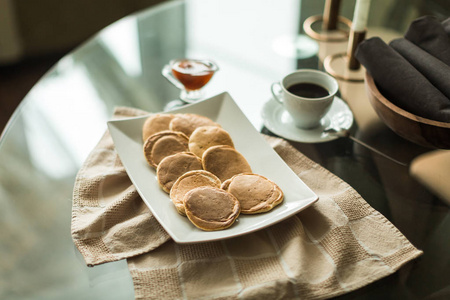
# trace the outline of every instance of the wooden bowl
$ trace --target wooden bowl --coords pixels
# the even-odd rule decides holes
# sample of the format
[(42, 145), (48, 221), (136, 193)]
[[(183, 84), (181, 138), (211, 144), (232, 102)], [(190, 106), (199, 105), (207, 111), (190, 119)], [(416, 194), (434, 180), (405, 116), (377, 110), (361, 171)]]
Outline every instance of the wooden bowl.
[(374, 81), (370, 74), (366, 71), (365, 80), (365, 84), (367, 95), (372, 106), (383, 122), (398, 135), (412, 142), (429, 148), (450, 149), (450, 123), (436, 121), (428, 119), (415, 115), (400, 108), (388, 100), (381, 94), (376, 86)]

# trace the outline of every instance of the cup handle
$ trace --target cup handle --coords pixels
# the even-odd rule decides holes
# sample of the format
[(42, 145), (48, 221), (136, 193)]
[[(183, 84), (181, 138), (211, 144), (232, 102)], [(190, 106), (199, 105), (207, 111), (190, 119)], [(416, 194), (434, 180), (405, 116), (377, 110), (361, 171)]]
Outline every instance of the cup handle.
[(172, 68), (168, 65), (165, 65), (162, 70), (162, 75), (171, 83), (176, 87), (179, 89), (184, 90), (185, 88), (173, 75), (171, 69)]
[[(281, 86), (279, 82), (274, 82), (271, 86), (271, 91), (274, 98), (277, 101), (281, 104), (283, 104), (283, 102), (281, 96)], [(278, 87), (278, 91), (276, 92), (274, 88), (277, 86)]]

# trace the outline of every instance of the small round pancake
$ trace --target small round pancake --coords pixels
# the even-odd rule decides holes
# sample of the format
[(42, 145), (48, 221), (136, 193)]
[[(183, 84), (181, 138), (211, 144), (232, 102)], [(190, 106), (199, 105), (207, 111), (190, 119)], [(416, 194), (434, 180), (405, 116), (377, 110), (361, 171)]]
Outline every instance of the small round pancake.
[[(232, 178), (228, 179), (222, 182), (221, 187), (222, 189), (227, 190), (228, 190), (228, 188), (231, 182)], [(250, 172), (249, 174), (251, 174)]]
[(202, 164), (201, 159), (194, 154), (189, 152), (181, 152), (166, 157), (158, 164), (156, 173), (157, 179), (161, 187), (165, 192), (169, 193), (173, 185), (178, 178), (185, 173), (189, 171), (196, 170), (202, 170)]
[(243, 173), (252, 173), (251, 167), (243, 155), (236, 150), (232, 147), (223, 145), (209, 147), (203, 154), (202, 159), (203, 169), (208, 171), (216, 175), (222, 182), (238, 174)]
[(232, 139), (227, 131), (220, 127), (214, 126), (203, 126), (195, 129), (189, 138), (189, 150), (193, 153), (199, 157), (202, 157), (203, 153), (209, 148), (213, 146), (220, 145), (226, 145), (230, 146), (234, 148), (234, 145)]
[(170, 130), (169, 126), (170, 122), (174, 117), (174, 115), (172, 114), (154, 114), (150, 116), (149, 116), (144, 123), (143, 128), (143, 141), (145, 142), (149, 136), (150, 136), (158, 132)]
[(212, 231), (225, 229), (231, 226), (235, 221), (239, 215), (240, 211), (240, 205), (238, 200), (231, 194), (219, 188), (211, 187), (199, 187), (190, 191), (185, 195), (184, 200), (187, 218), (197, 227), (206, 231)]
[(143, 148), (144, 154), (148, 163), (155, 168), (156, 168), (161, 161), (166, 157), (180, 152), (188, 152), (188, 137), (184, 134), (180, 132), (166, 131), (161, 131), (163, 132), (156, 133), (150, 136), (145, 142)]
[(283, 201), (284, 197), (283, 193), (279, 186), (267, 178), (257, 174), (239, 174), (222, 183), (222, 188), (235, 196), (239, 200), (241, 207), (241, 214), (254, 214), (266, 212), (270, 210)]
[(213, 126), (222, 127), (210, 119), (204, 116), (199, 115), (195, 114), (191, 114), (185, 113), (187, 114), (176, 114), (172, 120), (169, 125), (170, 130), (183, 132), (185, 134), (189, 137), (196, 128), (203, 126)]
[(205, 186), (209, 186), (213, 187), (220, 188), (221, 183), (219, 179), (213, 174), (209, 172), (202, 170), (196, 170), (187, 172), (179, 177), (172, 187), (170, 191), (170, 197), (176, 208), (179, 214), (186, 215), (183, 199), (187, 192), (195, 188)]

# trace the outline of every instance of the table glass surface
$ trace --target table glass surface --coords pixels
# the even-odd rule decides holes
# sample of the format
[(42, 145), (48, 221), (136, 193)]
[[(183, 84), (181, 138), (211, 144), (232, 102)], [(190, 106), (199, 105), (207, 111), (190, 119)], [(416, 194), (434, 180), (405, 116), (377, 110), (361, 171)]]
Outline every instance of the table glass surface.
[[(124, 18), (107, 27), (59, 61), (29, 92), (10, 120), (0, 140), (0, 299), (134, 299), (133, 285), (125, 260), (88, 268), (71, 240), (70, 229), (73, 184), (79, 168), (107, 128), (106, 124), (116, 106), (130, 106), (153, 112), (163, 111), (180, 93), (161, 74), (161, 69), (171, 59), (181, 57), (210, 58), (217, 62), (220, 69), (205, 89), (207, 97), (227, 90), (255, 127), (263, 133), (272, 134), (264, 125), (261, 115), (262, 106), (271, 98), (270, 85), (287, 73), (300, 68), (322, 69), (323, 57), (346, 50), (346, 43), (326, 43), (314, 41), (303, 34), (301, 25), (306, 17), (323, 13), (323, 1), (194, 0), (185, 2), (170, 1)], [(447, 206), (409, 176), (408, 169), (362, 148), (347, 138), (321, 143), (291, 143), (299, 150), (349, 183), (367, 202), (390, 220), (415, 246), (424, 251), (424, 255), (405, 266), (394, 274), (361, 289), (339, 297), (346, 299), (362, 298), (375, 299), (384, 298), (411, 299), (449, 295), (449, 246), (450, 220)], [(418, 155), (430, 151), (401, 139), (380, 121), (370, 106), (362, 83), (340, 82), (340, 97), (346, 101), (354, 113), (353, 135), (404, 162), (409, 162)], [(392, 14), (399, 7), (390, 1), (379, 1), (371, 11), (368, 35), (377, 35), (388, 40), (402, 34), (411, 19), (403, 17), (416, 9), (411, 4), (401, 7), (402, 16), (393, 21)], [(342, 14), (352, 17), (353, 3), (346, 3), (342, 9)]]

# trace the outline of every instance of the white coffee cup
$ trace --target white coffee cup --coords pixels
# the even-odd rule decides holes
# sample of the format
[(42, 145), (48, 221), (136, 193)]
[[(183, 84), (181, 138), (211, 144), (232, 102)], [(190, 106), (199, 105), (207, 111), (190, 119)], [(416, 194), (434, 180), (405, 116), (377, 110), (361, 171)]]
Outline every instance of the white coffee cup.
[[(321, 120), (329, 110), (339, 87), (337, 82), (333, 77), (326, 73), (321, 71), (310, 69), (300, 69), (285, 76), (280, 82), (276, 82), (272, 84), (271, 89), (273, 95), (276, 100), (283, 105), (292, 118), (297, 127), (303, 129), (311, 129), (319, 126)], [(296, 84), (303, 84), (296, 87), (307, 87), (303, 92), (300, 88), (295, 95), (292, 90)], [(313, 92), (321, 90), (317, 86), (321, 87), (327, 91), (322, 94)], [(311, 84), (316, 86), (304, 85), (306, 84)]]

